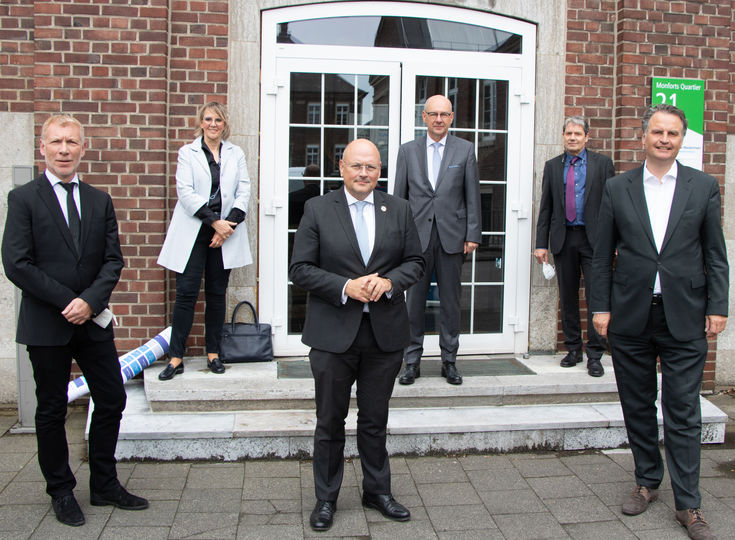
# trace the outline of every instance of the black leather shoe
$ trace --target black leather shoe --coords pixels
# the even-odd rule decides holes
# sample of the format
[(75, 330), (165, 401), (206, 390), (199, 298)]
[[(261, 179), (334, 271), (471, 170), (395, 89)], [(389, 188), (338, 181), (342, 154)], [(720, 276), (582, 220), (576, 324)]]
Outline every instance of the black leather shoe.
[(420, 378), (420, 368), (418, 364), (407, 364), (404, 372), (399, 379), (399, 383), (403, 385), (410, 385), (414, 383), (415, 379)]
[(210, 370), (212, 372), (216, 374), (221, 374), (225, 372), (225, 367), (221, 360), (217, 357), (211, 360), (207, 360), (207, 366)]
[(176, 366), (172, 365), (174, 364), (168, 363), (167, 366), (158, 375), (159, 380), (168, 380), (172, 379), (175, 375), (180, 374), (184, 372), (184, 366), (183, 362)]
[(52, 498), (52, 507), (58, 521), (66, 525), (73, 526), (82, 526), (85, 522), (85, 518), (80, 507), (73, 494), (70, 494)]
[(446, 378), (447, 382), (454, 385), (461, 385), (463, 380), (461, 375), (456, 367), (455, 363), (451, 362), (443, 362), (441, 370), (441, 376)]
[(322, 500), (318, 500), (310, 516), (310, 526), (315, 531), (326, 531), (331, 528), (333, 521), (333, 517), (336, 510), (336, 502)]
[(93, 492), (90, 495), (90, 503), (94, 506), (106, 506), (111, 505), (124, 510), (142, 510), (149, 507), (149, 503), (146, 499), (134, 495), (130, 493), (121, 486), (116, 494), (107, 495), (97, 494)]
[(574, 351), (569, 351), (568, 353), (560, 363), (560, 367), (571, 367), (575, 366), (583, 360), (582, 350), (576, 350)]
[(362, 503), (364, 507), (375, 509), (381, 512), (383, 516), (396, 521), (407, 521), (411, 518), (409, 510), (395, 500), (391, 494), (372, 494), (365, 492), (363, 494)]
[(593, 377), (600, 377), (604, 375), (604, 369), (599, 358), (592, 359), (588, 357), (587, 368), (588, 374)]

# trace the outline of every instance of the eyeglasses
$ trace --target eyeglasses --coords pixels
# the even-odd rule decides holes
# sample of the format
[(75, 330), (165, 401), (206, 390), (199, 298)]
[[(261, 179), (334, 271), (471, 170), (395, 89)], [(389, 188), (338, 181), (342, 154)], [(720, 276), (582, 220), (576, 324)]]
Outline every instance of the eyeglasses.
[(353, 163), (348, 165), (349, 168), (356, 173), (362, 172), (363, 167), (367, 173), (373, 173), (377, 171), (378, 167), (374, 165), (370, 164), (365, 164)]
[(209, 124), (213, 122), (218, 125), (223, 123), (225, 121), (221, 118), (205, 117), (203, 119), (204, 122)]
[(432, 119), (436, 119), (437, 117), (441, 117), (441, 119), (445, 120), (451, 117), (453, 113), (449, 112), (432, 112), (424, 111), (426, 115)]

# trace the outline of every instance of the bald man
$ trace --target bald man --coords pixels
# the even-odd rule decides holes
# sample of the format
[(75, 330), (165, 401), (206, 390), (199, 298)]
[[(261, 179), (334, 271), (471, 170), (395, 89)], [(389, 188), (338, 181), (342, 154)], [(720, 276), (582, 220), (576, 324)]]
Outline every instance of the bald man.
[(471, 254), (481, 243), (481, 212), (478, 168), (473, 144), (447, 133), (454, 119), (451, 102), (441, 94), (427, 98), (422, 115), (428, 134), (402, 145), (398, 153), (394, 194), (408, 200), (416, 222), (426, 266), (424, 277), (408, 291), (408, 308), (411, 327), (411, 341), (404, 354), (406, 369), (398, 382), (405, 385), (412, 384), (420, 375), (420, 362), (423, 351), (426, 301), (432, 278), (436, 278), (440, 302), (440, 325), (439, 340), (442, 364), (441, 374), (451, 384), (462, 385), (462, 377), (455, 365), (459, 346), (461, 281), (461, 269), (465, 256)]
[(309, 358), (314, 378), (317, 422), (314, 439), (313, 464), (316, 504), (309, 519), (314, 531), (326, 531), (331, 527), (343, 476), (345, 435), (344, 422), (348, 412), (352, 384), (357, 382), (357, 445), (363, 472), (363, 506), (380, 511), (384, 516), (397, 521), (409, 521), (410, 512), (392, 497), (390, 468), (386, 444), (386, 431), (389, 402), (405, 348), (409, 340), (409, 324), (404, 291), (421, 277), (424, 267), (418, 234), (407, 202), (374, 189), (380, 176), (381, 164), (378, 149), (369, 140), (359, 139), (348, 144), (339, 165), (345, 188), (307, 200), (295, 238), (289, 273), (293, 283), (309, 292), (302, 342), (311, 347)]

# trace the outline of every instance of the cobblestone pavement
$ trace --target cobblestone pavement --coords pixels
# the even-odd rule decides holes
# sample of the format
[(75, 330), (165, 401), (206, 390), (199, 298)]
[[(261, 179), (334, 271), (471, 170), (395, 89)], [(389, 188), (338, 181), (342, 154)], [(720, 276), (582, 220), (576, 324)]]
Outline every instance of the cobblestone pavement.
[[(75, 493), (86, 516), (86, 525), (74, 529), (56, 522), (37, 463), (35, 436), (8, 433), (16, 418), (10, 411), (0, 418), (0, 539), (167, 539), (171, 538), (284, 540), (305, 538), (416, 539), (521, 539), (566, 538), (603, 540), (687, 538), (685, 531), (675, 523), (672, 491), (666, 476), (658, 500), (642, 515), (631, 517), (620, 514), (621, 503), (634, 486), (630, 451), (547, 452), (391, 458), (394, 497), (411, 509), (413, 519), (406, 523), (391, 522), (375, 511), (361, 508), (359, 460), (348, 461), (333, 528), (325, 533), (313, 533), (307, 519), (315, 501), (310, 461), (281, 460), (236, 462), (119, 463), (119, 480), (131, 491), (152, 501), (149, 510), (137, 512), (90, 506), (83, 434), (86, 412), (75, 407), (67, 420), (72, 467), (79, 481)], [(735, 394), (723, 392), (711, 399), (731, 416), (726, 444), (705, 446), (702, 453), (701, 482), (704, 514), (720, 539), (735, 539)]]

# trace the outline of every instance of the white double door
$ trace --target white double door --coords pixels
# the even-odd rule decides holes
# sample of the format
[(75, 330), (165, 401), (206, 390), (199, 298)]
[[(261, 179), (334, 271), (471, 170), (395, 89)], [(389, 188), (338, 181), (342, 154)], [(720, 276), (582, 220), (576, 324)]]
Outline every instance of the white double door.
[[(433, 51), (378, 51), (371, 55), (379, 59), (336, 60), (333, 47), (320, 56), (313, 53), (309, 58), (276, 58), (273, 71), (264, 70), (261, 116), (259, 275), (259, 308), (261, 320), (273, 324), (276, 356), (301, 355), (309, 350), (300, 341), (306, 306), (306, 293), (288, 281), (288, 266), (294, 235), (307, 199), (342, 187), (338, 164), (347, 143), (356, 138), (368, 138), (379, 147), (383, 167), (377, 188), (392, 193), (399, 145), (427, 132), (420, 116), (425, 98), (442, 93), (454, 103), (455, 118), (451, 133), (474, 143), (481, 177), (482, 244), (463, 264), (462, 280), (460, 354), (520, 353), (527, 349), (530, 249), (532, 122), (523, 121), (522, 69), (509, 64), (508, 55), (467, 54)], [(427, 297), (425, 355), (439, 355), (438, 335), (440, 298), (434, 286)], [(488, 60), (500, 55), (500, 63)]]

